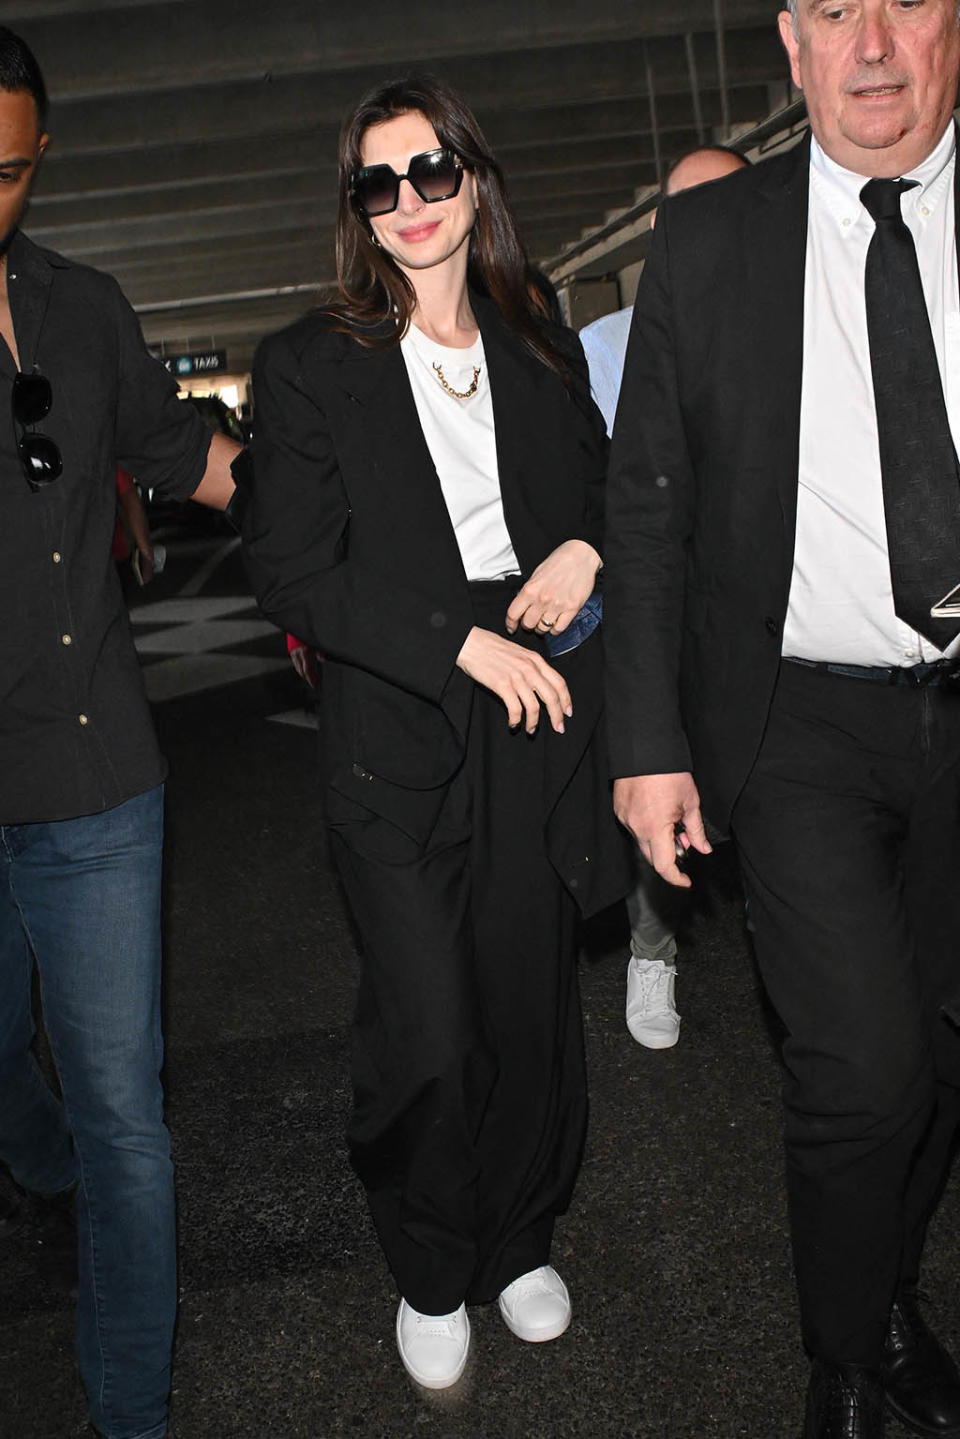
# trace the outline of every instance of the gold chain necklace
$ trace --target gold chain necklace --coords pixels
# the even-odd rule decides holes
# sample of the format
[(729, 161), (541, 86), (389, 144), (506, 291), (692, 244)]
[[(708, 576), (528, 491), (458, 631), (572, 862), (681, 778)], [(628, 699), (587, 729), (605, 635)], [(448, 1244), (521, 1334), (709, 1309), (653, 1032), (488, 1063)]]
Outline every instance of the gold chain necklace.
[(475, 366), (473, 370), (473, 380), (467, 391), (459, 392), (453, 388), (445, 378), (440, 363), (434, 361), (432, 366), (444, 391), (457, 400), (464, 400), (471, 397), (477, 392), (480, 367)]

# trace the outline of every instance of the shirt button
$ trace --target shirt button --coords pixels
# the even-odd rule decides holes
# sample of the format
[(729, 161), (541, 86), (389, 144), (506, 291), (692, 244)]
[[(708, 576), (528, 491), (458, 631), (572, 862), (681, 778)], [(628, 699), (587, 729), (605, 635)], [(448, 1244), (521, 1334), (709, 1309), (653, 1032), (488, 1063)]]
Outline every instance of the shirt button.
[(86, 714), (81, 713), (78, 716), (78, 720), (81, 726), (84, 726), (88, 724), (88, 718)]
[(921, 207), (921, 214), (926, 217), (930, 212), (928, 208), (924, 206), (925, 207)]
[(60, 564), (62, 557), (60, 551), (54, 551), (52, 555), (52, 559), (55, 564)]
[(72, 643), (72, 638), (70, 634), (64, 634), (62, 637), (62, 641), (63, 645), (68, 646)]
[(842, 219), (842, 225), (847, 228), (851, 224), (851, 220), (848, 216)]

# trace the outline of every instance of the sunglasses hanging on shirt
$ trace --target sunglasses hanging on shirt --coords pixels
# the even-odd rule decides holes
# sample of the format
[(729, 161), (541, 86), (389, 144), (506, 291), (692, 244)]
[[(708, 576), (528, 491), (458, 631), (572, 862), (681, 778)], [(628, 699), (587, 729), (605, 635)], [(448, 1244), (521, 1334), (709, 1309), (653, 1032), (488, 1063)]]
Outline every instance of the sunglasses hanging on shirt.
[(62, 473), (62, 458), (56, 443), (48, 437), (30, 428), (44, 419), (51, 409), (53, 399), (50, 381), (35, 369), (32, 373), (20, 372), (15, 376), (12, 389), (12, 409), (14, 422), (21, 431), (17, 447), (24, 474), (31, 489), (35, 491), (56, 480)]
[(398, 175), (388, 163), (363, 167), (352, 174), (350, 185), (350, 194), (356, 206), (368, 218), (390, 213), (398, 207), (400, 182), (406, 179), (423, 202), (431, 203), (452, 198), (457, 195), (462, 181), (463, 167), (458, 157), (444, 147), (411, 156), (406, 174)]

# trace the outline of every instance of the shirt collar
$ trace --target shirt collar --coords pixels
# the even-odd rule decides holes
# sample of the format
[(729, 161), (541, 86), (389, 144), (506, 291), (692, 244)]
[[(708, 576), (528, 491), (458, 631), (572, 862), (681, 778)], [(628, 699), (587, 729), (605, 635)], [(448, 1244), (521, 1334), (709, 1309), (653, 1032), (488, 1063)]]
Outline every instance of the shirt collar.
[[(858, 196), (868, 178), (838, 165), (821, 147), (815, 136), (811, 136), (811, 191), (844, 234), (853, 231), (858, 222), (872, 224)], [(936, 207), (948, 190), (954, 167), (956, 146), (956, 129), (952, 118), (938, 143), (927, 157), (904, 177), (918, 181), (917, 185), (907, 192), (902, 204), (905, 216), (912, 210), (919, 210), (925, 218)]]

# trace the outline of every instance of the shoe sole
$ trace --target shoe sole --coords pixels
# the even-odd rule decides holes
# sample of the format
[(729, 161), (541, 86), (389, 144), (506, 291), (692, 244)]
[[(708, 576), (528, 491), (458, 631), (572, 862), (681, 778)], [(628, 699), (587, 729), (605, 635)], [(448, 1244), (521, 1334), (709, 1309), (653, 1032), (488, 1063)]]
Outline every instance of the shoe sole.
[(472, 1335), (469, 1318), (465, 1316), (466, 1334), (466, 1343), (461, 1361), (454, 1375), (440, 1379), (422, 1376), (415, 1371), (408, 1361), (401, 1347), (399, 1314), (396, 1326), (397, 1349), (402, 1364), (406, 1372), (413, 1381), (421, 1387), (432, 1390), (443, 1390), (457, 1383), (462, 1376), (468, 1360)]
[(676, 1034), (671, 1037), (658, 1035), (650, 1037), (642, 1038), (627, 1024), (628, 1031), (633, 1039), (639, 1044), (644, 1047), (657, 1050), (673, 1047), (679, 1042), (679, 1028)]
[(501, 1315), (508, 1329), (519, 1339), (525, 1342), (534, 1343), (549, 1342), (561, 1336), (569, 1327), (572, 1320), (572, 1308), (567, 1314), (561, 1325), (531, 1332), (522, 1330), (516, 1327), (502, 1305), (499, 1305)]

